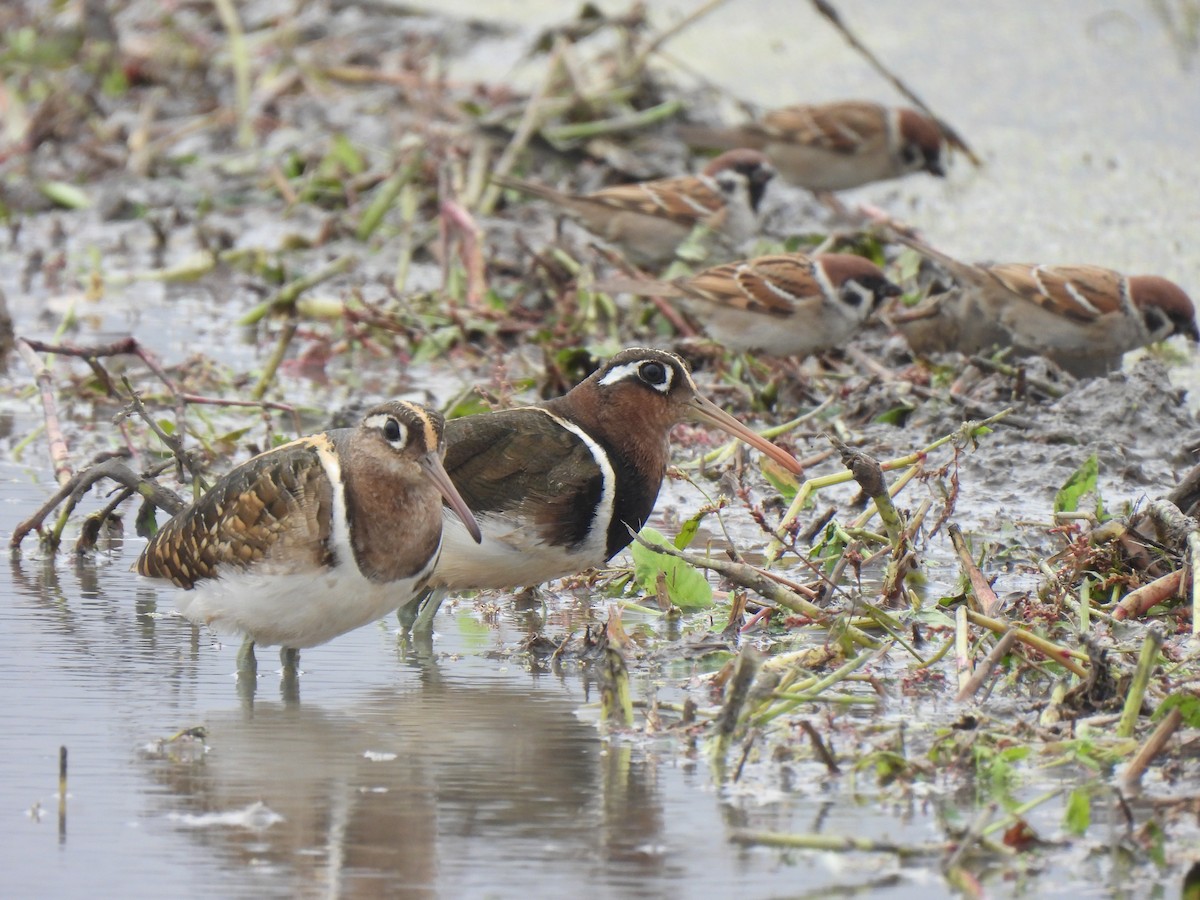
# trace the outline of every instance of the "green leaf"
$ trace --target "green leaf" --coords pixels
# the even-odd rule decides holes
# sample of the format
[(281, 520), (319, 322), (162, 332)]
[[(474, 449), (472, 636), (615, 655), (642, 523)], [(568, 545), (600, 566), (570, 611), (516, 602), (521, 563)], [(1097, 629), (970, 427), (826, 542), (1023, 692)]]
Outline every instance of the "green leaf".
[(683, 550), (687, 548), (692, 542), (697, 534), (701, 523), (707, 514), (708, 510), (701, 510), (684, 522), (673, 543), (676, 549)]
[(1088, 790), (1081, 788), (1077, 788), (1070, 793), (1068, 798), (1065, 812), (1064, 823), (1067, 830), (1074, 835), (1081, 836), (1085, 834), (1090, 825), (1090, 796)]
[(790, 504), (797, 494), (799, 487), (795, 480), (788, 476), (781, 475), (774, 472), (772, 466), (764, 466), (762, 470), (764, 476), (774, 489), (782, 496), (785, 501)]
[(335, 163), (350, 174), (355, 175), (361, 174), (366, 167), (363, 157), (344, 134), (339, 133), (334, 135), (331, 141), (330, 149), (326, 157), (327, 161)]
[(1165, 868), (1167, 864), (1165, 848), (1165, 833), (1160, 825), (1152, 820), (1148, 820), (1145, 825), (1143, 832), (1143, 840), (1148, 843), (1147, 850), (1152, 861), (1160, 868)]
[(156, 508), (154, 504), (147, 499), (143, 501), (138, 511), (135, 521), (135, 530), (140, 537), (151, 538), (157, 533), (158, 528), (155, 515)]
[(1185, 691), (1171, 694), (1157, 709), (1154, 714), (1153, 719), (1157, 721), (1173, 708), (1179, 708), (1184, 724), (1190, 728), (1200, 727), (1200, 698), (1195, 694)]
[(238, 428), (217, 436), (213, 439), (213, 443), (221, 443), (231, 445), (235, 445), (252, 430), (251, 425), (246, 427)]
[[(673, 604), (684, 609), (697, 609), (711, 607), (713, 602), (711, 586), (704, 575), (680, 559), (649, 549), (636, 541), (629, 547), (635, 563), (634, 578), (645, 593), (652, 594), (656, 592), (659, 574), (663, 574), (668, 597)], [(642, 538), (652, 544), (665, 545), (669, 543), (663, 535), (650, 527), (644, 527), (640, 533)]]
[(875, 420), (878, 424), (885, 424), (897, 426), (903, 426), (907, 418), (913, 411), (916, 407), (909, 405), (901, 405), (886, 411), (878, 415)]
[(38, 187), (44, 195), (58, 205), (70, 209), (83, 209), (91, 206), (91, 201), (87, 194), (81, 189), (68, 183), (59, 181), (50, 181), (41, 183)]
[(1078, 510), (1081, 499), (1090, 492), (1096, 492), (1098, 476), (1098, 459), (1096, 454), (1092, 454), (1067, 480), (1056, 494), (1054, 505), (1054, 512), (1074, 512)]

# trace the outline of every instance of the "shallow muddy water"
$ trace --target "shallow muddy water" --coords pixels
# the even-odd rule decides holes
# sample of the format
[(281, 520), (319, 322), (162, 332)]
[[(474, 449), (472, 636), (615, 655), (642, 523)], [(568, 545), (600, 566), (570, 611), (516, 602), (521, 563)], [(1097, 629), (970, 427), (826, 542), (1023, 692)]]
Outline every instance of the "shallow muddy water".
[[(900, 898), (948, 895), (936, 861), (743, 847), (729, 839), (735, 828), (814, 832), (918, 844), (944, 838), (946, 816), (972, 817), (976, 800), (932, 779), (900, 804), (865, 777), (832, 779), (815, 762), (752, 758), (738, 783), (717, 785), (703, 749), (675, 736), (604, 736), (597, 724), (598, 690), (581, 665), (541, 670), (518, 648), (533, 628), (560, 638), (608, 615), (605, 600), (549, 589), (546, 614), (519, 610), (504, 598), (446, 604), (432, 648), (407, 648), (390, 619), (304, 653), (298, 698), (282, 691), (273, 650), (259, 651), (260, 675), (252, 698), (234, 680), (236, 639), (223, 641), (172, 614), (172, 593), (129, 573), (142, 541), (129, 536), (93, 559), (45, 558), (32, 542), (0, 572), (0, 889), (3, 896), (470, 896), (823, 897), (841, 891)], [(1188, 4), (1016, 4), (862, 3), (837, 4), (856, 30), (982, 153), (988, 167), (973, 173), (960, 158), (947, 183), (914, 179), (859, 194), (924, 227), (933, 242), (963, 256), (1101, 262), (1123, 269), (1157, 271), (1200, 291), (1200, 221), (1193, 202), (1200, 101), (1196, 51), (1165, 22)], [(804, 99), (891, 95), (829, 28), (800, 3), (733, 2), (682, 36), (672, 51), (742, 97), (769, 106)], [(257, 369), (268, 349), (232, 326), (253, 298), (239, 282), (111, 287), (101, 303), (79, 300), (78, 344), (132, 334), (173, 363), (199, 350), (242, 372)], [(1013, 519), (1047, 520), (1055, 488), (1081, 459), (1079, 447), (1058, 443), (1025, 449), (1010, 435), (1001, 454), (964, 471), (960, 517), (1013, 538)], [(1127, 409), (1094, 395), (1064, 413), (1064, 423), (1101, 420), (1106, 412), (1138, 424), (1102, 446), (1102, 485), (1111, 503), (1164, 492), (1185, 464), (1179, 447), (1195, 424), (1187, 417)], [(1107, 811), (1097, 808), (1089, 844), (1022, 881), (987, 884), (996, 896), (1171, 896), (1193, 853), (1176, 845), (1163, 868), (1131, 885), (1119, 854), (1105, 852)], [(14, 358), (1, 396), (0, 540), (52, 493), (54, 482), (42, 440), (11, 453), (42, 421), (28, 373)], [(330, 363), (328, 386), (281, 375), (287, 397), (328, 410), (363, 394), (402, 390), (446, 400), (465, 387), (470, 374), (434, 364), (409, 371), (360, 366), (353, 360)], [(0, 281), (22, 334), (48, 338), (62, 313), (62, 291), (20, 287), (21, 256), (56, 231), (61, 212), (29, 218), (18, 241), (0, 240)], [(129, 271), (148, 267), (148, 236), (142, 223), (90, 221), (85, 239), (68, 232), (63, 251), (72, 272), (85, 272), (96, 254)], [(679, 701), (715, 663), (674, 662), (635, 673), (634, 699)], [(464, 63), (471, 78), (521, 72), (525, 33), (484, 42)], [(959, 577), (947, 551), (931, 547), (930, 598)], [(853, 714), (862, 722), (898, 728), (896, 697)], [(1028, 816), (1044, 836), (1060, 833), (1062, 798)], [(670, 484), (659, 513), (698, 507), (698, 493)], [(958, 715), (950, 701), (917, 708), (913, 728)], [(456, 0), (443, 8), (475, 16), (506, 14), (506, 7)], [(56, 790), (60, 746), (69, 752), (69, 787), (63, 816)], [(567, 11), (534, 13), (518, 2), (511, 16), (533, 27)], [(1015, 792), (1023, 800), (1057, 785), (1055, 772)], [(1194, 385), (1200, 370), (1193, 357), (1170, 377)], [(627, 613), (626, 629), (660, 629), (658, 621)], [(87, 419), (89, 407), (62, 399), (66, 419)], [(274, 242), (278, 234), (246, 228), (238, 240)], [(1019, 483), (1004, 467), (1021, 463), (1039, 468)], [(996, 585), (1008, 591), (1030, 588), (1027, 574)], [(169, 262), (193, 248), (168, 247)], [(193, 727), (203, 736), (167, 741)], [(853, 758), (850, 732), (838, 750)]]
[[(299, 698), (282, 699), (274, 651), (262, 650), (256, 697), (240, 695), (233, 673), (237, 641), (222, 643), (171, 613), (171, 595), (129, 575), (137, 541), (79, 564), (67, 552), (53, 562), (29, 553), (0, 572), (4, 627), (0, 629), (0, 828), (5, 896), (161, 895), (182, 896), (695, 896), (762, 896), (882, 878), (892, 885), (880, 896), (905, 896), (919, 874), (903, 875), (888, 860), (846, 876), (835, 862), (799, 873), (766, 851), (741, 848), (727, 840), (733, 827), (805, 827), (816, 817), (831, 831), (892, 838), (924, 834), (930, 811), (877, 809), (870, 798), (834, 803), (795, 785), (796, 803), (781, 789), (716, 789), (702, 753), (689, 753), (672, 738), (602, 740), (596, 727), (596, 691), (579, 669), (538, 673), (514, 649), (529, 624), (510, 608), (486, 623), (470, 602), (442, 613), (431, 655), (403, 650), (391, 621), (363, 629), (303, 654)], [(3, 510), (6, 535), (18, 514), (41, 497), (40, 488), (10, 483)], [(69, 749), (69, 784), (65, 815), (60, 818), (56, 784), (59, 745)], [(665, 699), (688, 674), (677, 663), (662, 685)], [(198, 726), (204, 737), (164, 742), (180, 731)], [(636, 693), (650, 697), (654, 686), (642, 678)]]

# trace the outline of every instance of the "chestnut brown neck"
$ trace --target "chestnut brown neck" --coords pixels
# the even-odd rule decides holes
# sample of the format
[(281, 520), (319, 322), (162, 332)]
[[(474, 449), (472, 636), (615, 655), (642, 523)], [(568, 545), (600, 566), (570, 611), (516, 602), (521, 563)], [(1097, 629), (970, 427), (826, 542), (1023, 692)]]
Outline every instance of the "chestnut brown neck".
[(653, 509), (670, 456), (669, 433), (677, 420), (671, 415), (665, 399), (638, 385), (621, 383), (602, 386), (589, 379), (564, 396), (549, 401), (543, 406), (554, 414), (576, 425), (597, 443), (606, 454), (616, 478), (613, 517), (608, 526), (607, 549), (610, 557), (630, 543), (632, 531), (640, 530)]

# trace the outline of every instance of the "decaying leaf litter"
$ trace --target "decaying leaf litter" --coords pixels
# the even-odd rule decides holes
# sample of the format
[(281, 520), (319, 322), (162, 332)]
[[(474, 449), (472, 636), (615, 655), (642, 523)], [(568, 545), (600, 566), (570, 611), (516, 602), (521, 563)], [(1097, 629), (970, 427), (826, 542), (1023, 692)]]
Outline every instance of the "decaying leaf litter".
[[(589, 11), (540, 37), (526, 64), (541, 73), (529, 97), (501, 84), (459, 83), (444, 75), (445, 59), (473, 52), (491, 26), (383, 12), (311, 8), (278, 20), (270, 4), (179, 9), (130, 2), (115, 13), (90, 3), (83, 19), (16, 5), (4, 11), (3, 89), (8, 105), (0, 197), (8, 228), (4, 284), (19, 337), (7, 380), (8, 403), (41, 404), (45, 427), (11, 442), (12, 455), (30, 460), (46, 445), (61, 491), (12, 537), (88, 554), (118, 515), (139, 532), (182, 502), (168, 492), (180, 479), (194, 490), (250, 453), (329, 423), (329, 410), (396, 393), (428, 397), (456, 416), (562, 392), (618, 347), (645, 342), (682, 348), (713, 398), (763, 427), (788, 421), (778, 439), (811, 465), (803, 487), (686, 428), (675, 433), (678, 484), (663, 490), (656, 527), (633, 548), (633, 564), (545, 588), (546, 626), (511, 653), (538, 667), (590, 665), (600, 674), (603, 726), (613, 741), (650, 740), (663, 733), (701, 751), (732, 791), (796, 780), (863, 787), (887, 800), (945, 802), (944, 832), (925, 846), (820, 834), (737, 833), (750, 844), (921, 857), (967, 892), (996, 870), (1036, 871), (1053, 852), (1120, 852), (1133, 870), (1186, 863), (1195, 797), (1187, 788), (1195, 732), (1192, 562), (1200, 557), (1190, 465), (1200, 431), (1154, 355), (1109, 378), (1076, 383), (1038, 360), (912, 361), (882, 326), (838, 356), (798, 364), (730, 356), (686, 334), (692, 326), (669, 307), (618, 304), (588, 286), (620, 260), (488, 185), (489, 174), (517, 171), (554, 184), (569, 170), (576, 188), (686, 169), (688, 156), (661, 125), (704, 98), (684, 95), (647, 62), (667, 39), (635, 8), (612, 20)], [(769, 217), (770, 238), (793, 247), (854, 248), (907, 273), (912, 261), (804, 200)], [(139, 305), (175, 302), (192, 317), (139, 322)], [(585, 597), (594, 624), (567, 627), (555, 607)], [(943, 796), (971, 792), (967, 805)]]

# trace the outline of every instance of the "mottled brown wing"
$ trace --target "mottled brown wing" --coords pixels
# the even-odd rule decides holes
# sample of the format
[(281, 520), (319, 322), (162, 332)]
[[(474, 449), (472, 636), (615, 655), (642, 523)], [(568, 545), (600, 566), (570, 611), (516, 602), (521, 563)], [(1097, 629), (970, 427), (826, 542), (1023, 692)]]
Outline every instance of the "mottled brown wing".
[(1128, 302), (1124, 296), (1127, 289), (1126, 280), (1122, 274), (1113, 270), (1093, 265), (1062, 265), (1058, 266), (1039, 266), (1037, 272), (1046, 294), (1061, 303), (1070, 302), (1073, 308), (1091, 307), (1102, 315), (1128, 308)]
[(243, 570), (266, 561), (284, 563), (290, 571), (302, 571), (332, 564), (332, 490), (316, 449), (323, 436), (295, 441), (246, 462), (218, 481), (195, 505), (171, 519), (150, 542), (136, 565), (141, 575), (168, 579), (181, 587), (190, 588), (203, 579), (216, 577), (225, 568)]
[(586, 195), (585, 199), (597, 202), (614, 209), (628, 211), (673, 221), (690, 227), (722, 211), (725, 199), (700, 177), (689, 175), (680, 177), (609, 187)]
[(831, 152), (849, 155), (859, 152), (882, 134), (885, 125), (883, 112), (878, 105), (867, 102), (844, 102), (818, 106), (799, 105), (775, 110), (764, 117), (762, 125), (783, 141), (822, 148)]
[(820, 294), (820, 286), (815, 282), (812, 261), (800, 254), (778, 254), (725, 265), (706, 270), (686, 280), (689, 295), (738, 308), (771, 315), (786, 316), (793, 312), (796, 300)]
[(1099, 316), (1121, 309), (1121, 295), (1122, 279), (1119, 273), (1097, 267), (1085, 266), (1041, 266), (1019, 263), (988, 266), (987, 270), (1009, 290), (1025, 299), (1069, 320), (1086, 324), (1096, 320)]
[(571, 546), (585, 538), (604, 489), (599, 468), (583, 439), (537, 408), (523, 408), (449, 420), (445, 430), (447, 449), (444, 466), (458, 490), (477, 517), (492, 514), (535, 523), (540, 538), (550, 545)]

